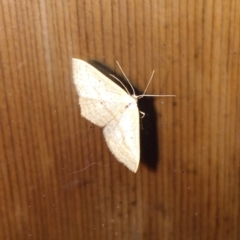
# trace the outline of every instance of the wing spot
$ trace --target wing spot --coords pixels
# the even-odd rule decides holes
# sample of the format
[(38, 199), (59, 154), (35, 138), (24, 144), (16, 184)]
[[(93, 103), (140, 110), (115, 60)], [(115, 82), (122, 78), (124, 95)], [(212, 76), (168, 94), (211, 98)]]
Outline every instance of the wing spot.
[(130, 103), (126, 105), (125, 108), (126, 110), (130, 105), (132, 103)]

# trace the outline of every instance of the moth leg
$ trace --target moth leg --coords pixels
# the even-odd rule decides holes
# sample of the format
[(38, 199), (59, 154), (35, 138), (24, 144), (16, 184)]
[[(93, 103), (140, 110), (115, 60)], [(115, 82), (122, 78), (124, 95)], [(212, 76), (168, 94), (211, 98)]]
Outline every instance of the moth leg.
[(140, 116), (142, 120), (145, 116), (145, 113), (141, 111), (139, 111), (141, 115), (142, 116)]
[(145, 117), (145, 113), (141, 111), (139, 111), (140, 113), (140, 118), (141, 122), (140, 120), (141, 129), (144, 130), (142, 119)]

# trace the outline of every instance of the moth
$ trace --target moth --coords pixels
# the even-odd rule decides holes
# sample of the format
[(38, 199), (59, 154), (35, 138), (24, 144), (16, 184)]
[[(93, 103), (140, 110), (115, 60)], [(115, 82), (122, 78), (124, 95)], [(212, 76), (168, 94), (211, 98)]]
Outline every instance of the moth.
[(165, 96), (169, 97), (175, 95), (145, 95), (146, 91), (153, 76), (154, 70), (143, 95), (136, 95), (133, 87), (122, 70), (119, 64), (118, 64), (124, 76), (129, 83), (133, 92), (132, 96), (124, 85), (125, 90), (88, 63), (82, 60), (73, 58), (72, 63), (73, 79), (79, 98), (79, 102), (82, 116), (91, 122), (103, 128), (104, 137), (109, 148), (113, 155), (130, 170), (136, 173), (139, 165), (140, 157), (140, 141), (139, 110), (137, 104), (137, 100), (145, 96)]

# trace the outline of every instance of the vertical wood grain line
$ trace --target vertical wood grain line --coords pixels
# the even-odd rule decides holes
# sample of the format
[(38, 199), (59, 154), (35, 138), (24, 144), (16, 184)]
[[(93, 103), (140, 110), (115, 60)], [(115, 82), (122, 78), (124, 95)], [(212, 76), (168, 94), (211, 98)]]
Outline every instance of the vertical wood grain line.
[[(10, 172), (9, 165), (6, 164), (6, 166), (5, 171), (1, 166), (1, 171), (3, 180), (3, 184), (2, 185), (4, 190), (5, 190), (3, 195), (4, 197), (4, 201), (1, 205), (6, 207), (4, 208), (16, 210), (15, 209), (15, 205), (11, 202), (14, 200), (14, 196), (12, 190), (13, 190), (13, 186), (12, 181), (9, 181), (9, 183), (5, 183), (5, 179), (10, 179)], [(3, 149), (7, 149), (6, 144), (8, 142), (5, 131), (9, 129), (12, 133), (11, 126), (9, 116), (9, 108), (7, 99), (6, 94), (6, 90), (4, 69), (1, 67), (3, 66), (2, 55), (0, 51), (0, 59), (1, 79), (3, 79), (3, 86), (2, 84), (3, 89), (2, 90), (3, 94), (2, 94), (6, 107), (7, 122), (9, 127), (3, 126), (3, 113), (1, 113), (1, 133), (3, 144)], [(6, 216), (4, 223), (6, 222), (5, 226), (9, 226), (10, 226), (12, 221), (16, 226), (16, 219), (11, 217), (10, 214), (12, 213), (8, 212), (7, 212), (5, 216)], [(10, 159), (11, 158), (8, 158), (6, 150), (5, 152), (4, 150), (2, 155), (4, 160), (5, 159), (8, 163)], [(8, 234), (10, 235), (12, 239), (17, 237), (15, 233), (17, 233), (12, 231)], [(6, 238), (10, 237), (5, 232), (4, 230), (6, 229), (7, 231), (7, 227), (3, 230), (3, 235)], [(9, 135), (11, 135), (10, 140), (11, 145), (13, 142), (12, 138), (12, 134)], [(5, 29), (4, 27), (4, 31), (5, 33)], [(8, 186), (8, 188), (6, 187), (4, 186)]]

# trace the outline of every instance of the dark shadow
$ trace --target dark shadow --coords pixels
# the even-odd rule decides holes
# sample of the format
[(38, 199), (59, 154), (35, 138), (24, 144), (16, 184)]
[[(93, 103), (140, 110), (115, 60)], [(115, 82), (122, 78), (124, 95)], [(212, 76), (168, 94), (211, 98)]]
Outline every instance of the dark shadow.
[[(158, 142), (159, 141), (157, 128), (156, 113), (153, 102), (154, 102), (154, 98), (150, 97), (144, 97), (138, 101), (139, 111), (144, 112), (145, 114), (144, 118), (140, 118), (140, 162), (143, 163), (153, 170), (156, 171), (158, 164), (159, 155)], [(123, 76), (116, 73), (112, 69), (101, 63), (92, 59), (89, 63), (121, 87), (122, 87), (120, 83), (110, 76), (111, 74), (118, 78), (126, 86), (130, 93), (132, 93), (131, 87), (127, 81)], [(141, 94), (134, 86), (131, 82), (136, 93), (137, 96)], [(139, 117), (142, 117), (141, 113)]]
[(157, 170), (157, 167), (159, 163), (159, 157), (158, 140), (159, 142), (157, 127), (157, 123), (156, 112), (154, 106), (154, 99), (151, 97), (147, 97), (140, 99), (138, 102), (139, 110), (145, 113), (144, 119), (140, 119), (140, 137), (141, 161), (147, 165), (147, 166), (153, 170)]

